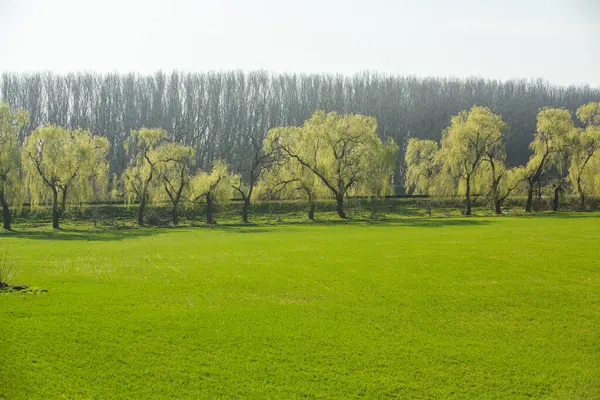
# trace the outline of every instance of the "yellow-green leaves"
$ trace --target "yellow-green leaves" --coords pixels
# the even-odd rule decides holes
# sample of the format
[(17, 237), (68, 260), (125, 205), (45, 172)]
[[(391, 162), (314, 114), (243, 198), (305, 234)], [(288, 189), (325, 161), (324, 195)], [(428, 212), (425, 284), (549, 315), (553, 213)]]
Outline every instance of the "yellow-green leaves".
[(592, 102), (581, 106), (578, 110), (576, 114), (580, 121), (586, 125), (585, 128), (576, 128), (572, 129), (569, 135), (569, 155), (570, 159), (569, 168), (569, 179), (580, 197), (580, 206), (585, 207), (585, 194), (596, 194), (600, 193), (599, 187), (600, 177), (600, 102), (596, 103)]
[(20, 147), (19, 132), (28, 123), (28, 114), (23, 110), (19, 110), (11, 111), (9, 105), (0, 101), (0, 190), (11, 197), (19, 197), (16, 190), (14, 190), (17, 185), (20, 154)]
[(109, 146), (107, 139), (103, 137), (93, 136), (90, 132), (83, 130), (70, 130), (56, 126), (46, 126), (37, 129), (27, 138), (23, 146), (22, 153), (23, 169), (25, 174), (28, 193), (34, 206), (49, 199), (51, 194), (51, 190), (60, 190), (63, 194), (65, 203), (76, 201), (84, 201), (90, 199), (99, 191), (105, 190), (107, 181), (108, 165), (106, 158)]
[(143, 129), (131, 131), (128, 139), (124, 145), (126, 152), (130, 158), (129, 166), (124, 171), (122, 177), (128, 203), (137, 200), (146, 202), (149, 198), (151, 190), (151, 186), (155, 181), (155, 166), (158, 162), (159, 153), (154, 150), (166, 137), (166, 132), (161, 129), (155, 129), (143, 128)]
[(189, 197), (192, 202), (206, 202), (208, 196), (212, 196), (216, 204), (222, 204), (227, 202), (231, 199), (233, 190), (232, 185), (233, 176), (229, 171), (226, 161), (222, 160), (218, 160), (214, 163), (210, 172), (199, 171), (191, 180)]
[(579, 107), (576, 113), (577, 118), (583, 123), (589, 126), (592, 125), (600, 126), (600, 102), (591, 102), (586, 104)]
[(410, 138), (406, 147), (405, 160), (406, 167), (405, 174), (405, 187), (408, 192), (423, 195), (431, 194), (430, 191), (434, 186), (434, 182), (439, 172), (439, 147), (438, 143), (432, 140), (423, 140), (415, 138)]
[(391, 192), (390, 177), (393, 171), (397, 147), (393, 141), (383, 143), (376, 134), (377, 124), (375, 118), (356, 114), (339, 114), (334, 112), (328, 113), (317, 111), (300, 127), (274, 128), (268, 134), (264, 144), (266, 150), (275, 149), (278, 160), (263, 178), (263, 183), (270, 181), (272, 185), (294, 179), (296, 183), (292, 187), (300, 187), (314, 192), (322, 187), (327, 188), (331, 197), (336, 198), (339, 216), (345, 217), (342, 206), (345, 197), (349, 194), (371, 196), (383, 195)]

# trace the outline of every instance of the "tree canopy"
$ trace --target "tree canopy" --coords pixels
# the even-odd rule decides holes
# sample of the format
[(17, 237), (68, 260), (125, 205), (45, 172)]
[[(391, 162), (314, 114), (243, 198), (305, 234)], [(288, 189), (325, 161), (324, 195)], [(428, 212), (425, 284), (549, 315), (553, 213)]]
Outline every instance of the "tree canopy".
[(276, 149), (278, 154), (291, 160), (291, 164), (282, 164), (295, 169), (294, 162), (309, 171), (317, 177), (323, 185), (329, 189), (330, 195), (336, 201), (338, 215), (342, 218), (347, 218), (344, 208), (344, 199), (352, 192), (360, 195), (375, 196), (387, 194), (391, 190), (389, 185), (398, 146), (391, 139), (383, 144), (376, 134), (377, 123), (375, 118), (356, 114), (340, 114), (333, 112), (316, 111), (301, 127), (291, 128), (277, 128), (270, 130), (265, 141), (265, 148)]
[(206, 223), (211, 224), (215, 223), (214, 216), (214, 206), (218, 204), (225, 204), (230, 201), (233, 193), (232, 183), (233, 177), (229, 170), (227, 163), (223, 160), (218, 160), (214, 163), (210, 172), (200, 171), (191, 178), (190, 188), (188, 196), (190, 201), (195, 204), (202, 203), (206, 203)]
[(0, 202), (3, 212), (3, 225), (4, 229), (11, 230), (11, 220), (10, 205), (21, 198), (20, 182), (19, 175), (21, 142), (19, 136), (20, 131), (28, 122), (28, 114), (23, 110), (18, 110), (12, 111), (7, 103), (0, 101)]
[(578, 118), (585, 126), (584, 128), (571, 129), (569, 140), (570, 149), (569, 180), (575, 187), (580, 199), (580, 207), (584, 209), (586, 194), (592, 193), (596, 194), (600, 192), (599, 188), (600, 182), (600, 102), (591, 102), (578, 108), (576, 114)]
[(56, 126), (46, 126), (37, 129), (27, 138), (23, 146), (22, 153), (23, 171), (25, 175), (26, 189), (34, 207), (49, 200), (52, 202), (53, 228), (59, 228), (59, 218), (63, 216), (67, 206), (72, 202), (81, 202), (91, 198), (98, 191), (106, 190), (108, 167), (106, 156), (110, 145), (105, 137), (94, 136), (89, 132), (81, 129), (71, 130)]
[(481, 166), (483, 158), (488, 154), (496, 154), (502, 151), (503, 141), (503, 130), (507, 127), (501, 117), (493, 113), (489, 108), (478, 106), (473, 106), (470, 111), (464, 110), (452, 118), (450, 125), (443, 134), (442, 139), (440, 157), (442, 168), (437, 190), (442, 192), (455, 191), (465, 194), (467, 216), (471, 214), (471, 194), (474, 181)]

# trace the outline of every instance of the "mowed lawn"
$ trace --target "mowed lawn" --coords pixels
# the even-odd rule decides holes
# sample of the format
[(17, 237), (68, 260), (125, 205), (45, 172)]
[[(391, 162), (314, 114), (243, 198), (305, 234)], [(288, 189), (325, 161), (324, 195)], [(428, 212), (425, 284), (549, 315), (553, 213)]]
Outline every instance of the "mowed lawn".
[(0, 234), (1, 247), (20, 265), (18, 281), (49, 290), (38, 295), (0, 294), (0, 398), (14, 399), (339, 398), (515, 398), (600, 399), (600, 214), (565, 214), (519, 217), (442, 219), (417, 219), (375, 224), (365, 223), (127, 230), (98, 232), (41, 232)]

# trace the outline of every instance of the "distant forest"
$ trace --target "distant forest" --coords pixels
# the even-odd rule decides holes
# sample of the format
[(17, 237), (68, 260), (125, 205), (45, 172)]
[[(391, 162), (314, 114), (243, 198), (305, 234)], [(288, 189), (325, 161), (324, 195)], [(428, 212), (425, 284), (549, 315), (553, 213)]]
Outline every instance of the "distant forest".
[(378, 124), (377, 133), (383, 139), (392, 137), (400, 147), (394, 179), (398, 188), (403, 184), (404, 147), (410, 137), (438, 140), (454, 114), (473, 105), (487, 106), (500, 115), (511, 126), (507, 137), (508, 165), (524, 164), (529, 156), (528, 147), (536, 127), (536, 115), (541, 107), (563, 107), (573, 111), (582, 104), (592, 101), (600, 101), (600, 90), (587, 86), (569, 87), (553, 86), (542, 80), (522, 80), (502, 82), (477, 78), (422, 78), (385, 75), (367, 72), (351, 76), (324, 74), (279, 74), (260, 71), (246, 73), (238, 71), (226, 72), (184, 73), (175, 71), (171, 73), (158, 72), (153, 75), (78, 73), (64, 75), (49, 73), (3, 73), (0, 85), (1, 99), (13, 106), (29, 111), (30, 123), (23, 136), (43, 124), (53, 124), (73, 129), (79, 127), (107, 137), (110, 143), (110, 165), (112, 173), (121, 174), (127, 161), (123, 145), (130, 130), (143, 127), (164, 128), (175, 141), (195, 147), (197, 166), (207, 171), (215, 160), (224, 159), (236, 170), (242, 170), (253, 155), (253, 144), (262, 140), (269, 129), (277, 126), (300, 125), (317, 109), (347, 113), (358, 113), (376, 117)]

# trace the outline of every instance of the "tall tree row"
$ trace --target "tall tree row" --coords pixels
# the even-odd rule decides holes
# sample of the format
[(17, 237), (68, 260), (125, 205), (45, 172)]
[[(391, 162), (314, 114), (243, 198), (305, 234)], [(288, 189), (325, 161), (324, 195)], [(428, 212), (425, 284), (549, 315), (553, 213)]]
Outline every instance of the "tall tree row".
[(432, 140), (411, 138), (408, 142), (405, 154), (406, 169), (405, 186), (410, 193), (438, 196), (465, 196), (465, 214), (472, 214), (471, 197), (474, 192), (488, 199), (496, 213), (500, 215), (503, 201), (510, 195), (519, 191), (526, 196), (525, 212), (533, 211), (534, 194), (537, 185), (537, 197), (541, 198), (542, 177), (546, 186), (553, 189), (552, 210), (558, 211), (561, 196), (568, 188), (579, 197), (579, 209), (586, 209), (586, 196), (600, 194), (600, 102), (590, 102), (577, 108), (575, 115), (582, 126), (578, 127), (574, 121), (572, 112), (563, 108), (544, 107), (538, 112), (536, 131), (528, 147), (531, 153), (527, 162), (520, 166), (511, 168), (506, 165), (506, 133), (510, 129), (501, 116), (494, 113), (488, 108), (474, 105), (469, 111), (463, 110), (453, 117), (448, 128), (444, 130), (440, 144)]
[[(587, 87), (556, 87), (541, 81), (515, 81), (501, 82), (476, 78), (462, 79), (401, 77), (366, 72), (351, 76), (324, 74), (273, 74), (261, 71), (247, 73), (239, 72), (175, 73), (159, 72), (153, 75), (80, 73), (60, 75), (49, 73), (16, 74), (4, 73), (0, 80), (0, 98), (14, 107), (26, 110), (29, 115), (28, 126), (20, 131), (20, 140), (39, 126), (50, 124), (72, 129), (81, 128), (106, 137), (110, 143), (109, 158), (111, 173), (119, 175), (126, 169), (130, 160), (123, 145), (128, 139), (128, 132), (146, 127), (160, 128), (169, 133), (168, 139), (194, 148), (195, 166), (208, 171), (216, 160), (223, 159), (237, 172), (249, 175), (256, 149), (269, 129), (280, 126), (300, 126), (316, 109), (373, 116), (377, 119), (377, 134), (382, 139), (392, 138), (404, 151), (409, 138), (440, 140), (442, 130), (449, 125), (451, 116), (475, 104), (487, 107), (504, 117), (511, 130), (506, 135), (506, 161), (508, 165), (524, 164), (530, 156), (528, 148), (532, 133), (536, 131), (536, 115), (541, 107), (576, 109), (580, 104), (600, 100), (600, 90)], [(404, 184), (404, 157), (397, 158), (393, 180), (398, 187)]]

